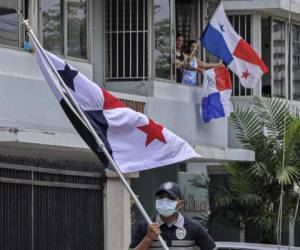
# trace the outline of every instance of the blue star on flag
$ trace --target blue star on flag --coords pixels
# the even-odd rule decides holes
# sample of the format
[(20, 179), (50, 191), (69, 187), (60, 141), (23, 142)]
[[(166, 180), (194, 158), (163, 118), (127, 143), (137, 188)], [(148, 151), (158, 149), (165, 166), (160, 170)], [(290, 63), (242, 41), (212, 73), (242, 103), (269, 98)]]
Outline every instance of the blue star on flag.
[(78, 73), (78, 71), (76, 70), (72, 70), (68, 64), (66, 64), (64, 70), (57, 70), (59, 74), (67, 86), (70, 88), (74, 91), (75, 91), (74, 86), (74, 79)]
[(224, 28), (224, 24), (219, 23), (220, 28), (221, 32), (225, 32)]

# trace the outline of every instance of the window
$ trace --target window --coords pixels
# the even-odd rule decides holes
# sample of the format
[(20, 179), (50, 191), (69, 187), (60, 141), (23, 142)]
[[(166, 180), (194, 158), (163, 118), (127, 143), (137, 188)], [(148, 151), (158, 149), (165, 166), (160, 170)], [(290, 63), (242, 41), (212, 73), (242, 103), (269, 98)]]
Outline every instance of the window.
[(277, 20), (273, 20), (272, 25), (272, 39), (273, 49), (272, 53), (273, 65), (273, 96), (277, 97), (281, 97), (284, 98), (285, 96), (285, 78), (286, 68), (285, 51), (286, 47), (285, 40), (285, 23)]
[(291, 52), (292, 58), (292, 73), (293, 91), (293, 99), (299, 101), (300, 99), (300, 26), (296, 25), (293, 25), (292, 28), (292, 54)]
[(45, 48), (46, 49), (53, 52), (57, 54), (63, 54), (63, 41), (62, 43), (63, 33), (62, 35), (63, 28), (61, 12), (60, 0), (42, 0), (41, 3), (42, 14), (43, 36), (43, 44)]
[(147, 0), (106, 0), (105, 3), (105, 79), (110, 81), (115, 80), (140, 80), (148, 78), (148, 7)]
[(73, 57), (87, 59), (87, 1), (79, 0), (68, 0), (67, 3), (67, 55)]
[(172, 41), (174, 41), (175, 37), (174, 30), (171, 29), (172, 25), (172, 21), (171, 14), (172, 14), (171, 7), (172, 0), (153, 0), (153, 18), (154, 32), (155, 46), (154, 50), (155, 70), (155, 77), (160, 78), (171, 80), (174, 80), (175, 65), (174, 60), (174, 55), (175, 49), (172, 45)]
[[(192, 0), (105, 0), (105, 79), (109, 81), (132, 80), (144, 80), (150, 77), (174, 81), (176, 72), (175, 67), (175, 44), (176, 40), (175, 27), (178, 29), (178, 33), (185, 33), (187, 43), (191, 39), (198, 40), (199, 36), (198, 31), (198, 0)], [(175, 24), (175, 15), (177, 19)], [(149, 32), (151, 27), (151, 35)]]
[(88, 24), (88, 4), (87, 0), (41, 0), (42, 20), (42, 38), (45, 49), (64, 56), (82, 59), (88, 59), (87, 47), (88, 27), (87, 22)]
[(1, 0), (0, 7), (0, 44), (16, 47), (20, 47), (23, 40), (22, 38), (23, 32), (20, 32), (19, 18), (15, 10), (16, 7), (20, 10), (22, 10), (23, 9), (22, 2), (17, 0)]

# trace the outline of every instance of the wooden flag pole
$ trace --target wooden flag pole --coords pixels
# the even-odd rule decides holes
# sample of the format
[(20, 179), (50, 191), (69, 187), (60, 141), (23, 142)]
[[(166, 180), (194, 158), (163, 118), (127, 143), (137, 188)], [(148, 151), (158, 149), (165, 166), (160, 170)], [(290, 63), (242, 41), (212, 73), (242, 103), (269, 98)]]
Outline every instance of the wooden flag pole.
[[(105, 155), (109, 162), (117, 173), (119, 177), (123, 183), (125, 187), (135, 202), (135, 203), (145, 219), (149, 224), (153, 223), (136, 195), (131, 188), (129, 184), (123, 174), (106, 148), (104, 144), (97, 134), (96, 132), (83, 112), (76, 102), (71, 93), (53, 65), (51, 61), (36, 37), (33, 32), (29, 24), (28, 20), (24, 20), (21, 13), (17, 10), (16, 10), (20, 16), (25, 27), (28, 35), (31, 39), (33, 43), (33, 47), (39, 51), (46, 61), (48, 65), (52, 71), (62, 84), (63, 86), (55, 84), (56, 89), (62, 94), (62, 96), (66, 102), (75, 113), (85, 126), (91, 133), (94, 137), (97, 144), (101, 149)], [(169, 249), (165, 242), (159, 234), (158, 238), (164, 250), (169, 250)], [(72, 102), (72, 105), (66, 97), (66, 94)], [(63, 90), (60, 88), (63, 87)]]

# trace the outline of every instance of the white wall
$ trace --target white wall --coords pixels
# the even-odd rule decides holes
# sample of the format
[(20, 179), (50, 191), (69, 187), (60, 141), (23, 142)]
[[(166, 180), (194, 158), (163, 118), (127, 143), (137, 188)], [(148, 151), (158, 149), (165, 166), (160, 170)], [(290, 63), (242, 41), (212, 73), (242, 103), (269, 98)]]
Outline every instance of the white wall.
[[(34, 57), (30, 54), (19, 50), (3, 48), (0, 47), (0, 127), (17, 127), (38, 130), (62, 132), (75, 132), (62, 110), (48, 86), (41, 73)], [(92, 66), (84, 63), (72, 62), (72, 64), (89, 77), (91, 78), (92, 74)]]

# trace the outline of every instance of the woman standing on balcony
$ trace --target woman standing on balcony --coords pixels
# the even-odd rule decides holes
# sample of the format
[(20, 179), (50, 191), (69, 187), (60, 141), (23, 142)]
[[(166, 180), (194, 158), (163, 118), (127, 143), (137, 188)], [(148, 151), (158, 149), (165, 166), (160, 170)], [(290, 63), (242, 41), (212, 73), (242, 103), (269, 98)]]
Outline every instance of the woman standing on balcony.
[(203, 72), (203, 70), (220, 66), (223, 63), (206, 63), (198, 59), (197, 56), (198, 48), (199, 48), (198, 44), (195, 40), (191, 40), (188, 45), (187, 58), (184, 71), (183, 72), (182, 83), (187, 85), (196, 86), (197, 84), (197, 73), (199, 72)]

